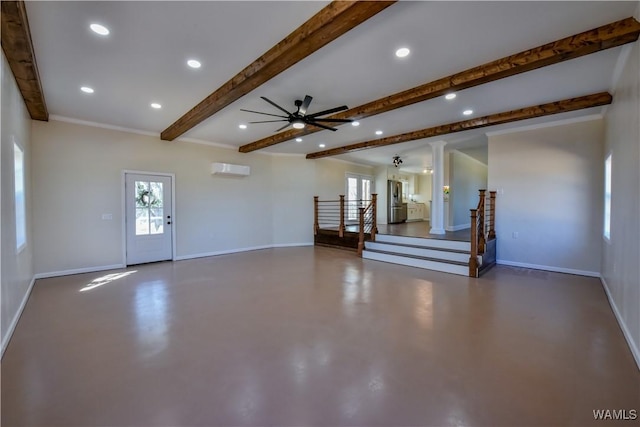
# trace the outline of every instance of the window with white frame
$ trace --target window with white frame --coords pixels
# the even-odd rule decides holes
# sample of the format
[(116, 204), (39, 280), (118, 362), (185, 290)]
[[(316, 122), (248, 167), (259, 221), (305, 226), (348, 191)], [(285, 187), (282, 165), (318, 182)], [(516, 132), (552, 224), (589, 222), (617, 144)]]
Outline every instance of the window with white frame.
[(605, 160), (605, 170), (604, 177), (605, 181), (604, 202), (604, 223), (603, 234), (608, 241), (610, 238), (611, 209), (611, 185), (612, 163), (612, 158), (610, 153)]
[(15, 210), (16, 242), (16, 250), (19, 251), (26, 246), (26, 216), (25, 193), (24, 164), (24, 153), (20, 146), (14, 142), (14, 188)]

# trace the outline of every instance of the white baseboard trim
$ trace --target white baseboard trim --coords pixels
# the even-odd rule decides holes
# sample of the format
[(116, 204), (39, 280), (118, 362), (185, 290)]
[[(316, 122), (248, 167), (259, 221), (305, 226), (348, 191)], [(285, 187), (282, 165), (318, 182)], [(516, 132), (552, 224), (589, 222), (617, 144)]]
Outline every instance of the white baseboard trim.
[(35, 274), (34, 279), (39, 279), (55, 277), (70, 275), (95, 272), (108, 270), (121, 269), (127, 267), (123, 264), (114, 264), (112, 265), (98, 266), (82, 268), (51, 272), (39, 273)]
[(613, 312), (626, 340), (628, 345), (635, 360), (638, 368), (640, 371), (640, 352), (630, 333), (618, 308), (610, 292), (609, 287), (605, 279), (600, 275), (600, 279), (606, 295)]
[(202, 253), (183, 255), (175, 257), (175, 261), (193, 259), (207, 257), (230, 254), (259, 250), (265, 249), (278, 248), (292, 247), (309, 246), (313, 246), (313, 242), (307, 242), (303, 243), (296, 243), (278, 244), (264, 245), (249, 247), (217, 251)]
[(455, 226), (449, 226), (445, 227), (446, 231), (451, 231), (451, 232), (465, 229), (469, 229), (471, 227), (470, 223), (466, 223), (468, 224), (463, 224)]
[(279, 244), (275, 244), (270, 247), (277, 248), (295, 247), (314, 246), (314, 242), (303, 242), (301, 243), (295, 243)]
[(3, 356), (6, 349), (15, 329), (23, 311), (29, 298), (36, 279), (34, 275), (31, 281), (18, 309), (14, 316), (5, 336), (2, 338), (1, 347), (0, 358)]
[(540, 270), (562, 273), (584, 276), (600, 278), (600, 273), (598, 272), (581, 270), (558, 267), (516, 262), (498, 259), (496, 262), (498, 265), (502, 265)]

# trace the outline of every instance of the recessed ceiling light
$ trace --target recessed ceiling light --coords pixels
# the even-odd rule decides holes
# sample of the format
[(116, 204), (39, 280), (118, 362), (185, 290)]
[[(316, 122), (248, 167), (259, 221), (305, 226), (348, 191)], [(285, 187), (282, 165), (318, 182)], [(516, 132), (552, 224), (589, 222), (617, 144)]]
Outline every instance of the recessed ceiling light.
[(187, 65), (192, 68), (196, 69), (201, 67), (201, 63), (197, 60), (193, 59), (191, 59), (187, 61)]
[(158, 109), (162, 108), (162, 105), (158, 103), (151, 103), (150, 106), (155, 109)]
[(84, 86), (80, 88), (80, 90), (88, 94), (90, 94), (94, 93), (94, 89), (90, 87)]
[(356, 127), (360, 125), (361, 124), (357, 121), (353, 121), (355, 122), (352, 122), (352, 126), (355, 126)]
[(464, 111), (463, 110), (463, 115), (467, 115), (466, 116), (473, 114), (473, 110), (469, 109)]
[(424, 173), (426, 174), (428, 171), (427, 169), (424, 169), (423, 172)]
[(111, 32), (105, 26), (95, 23), (90, 25), (90, 29), (96, 33), (100, 35), (105, 36), (109, 34)]
[(327, 146), (323, 143), (321, 143), (320, 145), (319, 143), (319, 148), (324, 148)]
[(382, 135), (383, 133), (383, 131), (379, 130), (378, 130), (374, 133), (377, 135)]
[(395, 53), (397, 57), (402, 58), (403, 58), (409, 55), (410, 53), (410, 49), (405, 47), (401, 47), (403, 48), (399, 48)]
[(239, 127), (241, 129), (247, 129), (247, 125), (245, 124), (239, 124), (238, 128)]
[(297, 142), (301, 142), (304, 140), (301, 138), (296, 138), (295, 141)]
[(445, 95), (445, 99), (450, 100), (451, 100), (455, 99), (457, 95), (454, 93), (449, 93)]

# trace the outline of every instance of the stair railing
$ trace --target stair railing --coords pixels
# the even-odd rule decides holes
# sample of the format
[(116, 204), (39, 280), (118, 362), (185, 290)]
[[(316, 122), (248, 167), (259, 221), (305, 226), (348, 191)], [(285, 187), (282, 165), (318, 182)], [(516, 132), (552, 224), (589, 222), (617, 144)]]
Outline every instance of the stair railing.
[(479, 192), (479, 202), (476, 209), (470, 209), (471, 219), (471, 237), (470, 239), (471, 247), (469, 263), (469, 277), (478, 277), (478, 256), (485, 253), (487, 240), (491, 240), (496, 238), (495, 229), (495, 211), (496, 191), (490, 191), (489, 203), (485, 204), (485, 196), (486, 190), (482, 189)]
[(375, 235), (377, 232), (377, 194), (372, 194), (372, 199), (368, 206), (359, 208), (359, 228), (358, 226), (359, 234), (358, 245), (357, 249), (358, 255), (362, 256), (362, 253), (364, 249), (365, 235), (369, 235), (370, 241), (375, 241)]
[(339, 237), (344, 237), (345, 227), (345, 195), (340, 195), (338, 200), (319, 200), (319, 196), (314, 196), (314, 236), (317, 235), (320, 229), (329, 229), (338, 230)]

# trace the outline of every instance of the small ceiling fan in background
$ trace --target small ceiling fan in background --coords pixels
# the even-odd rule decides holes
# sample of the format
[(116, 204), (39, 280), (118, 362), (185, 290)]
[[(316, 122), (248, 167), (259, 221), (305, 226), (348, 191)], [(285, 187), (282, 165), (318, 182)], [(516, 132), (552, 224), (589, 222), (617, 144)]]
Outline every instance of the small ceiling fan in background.
[(322, 123), (348, 123), (354, 121), (351, 119), (341, 119), (321, 118), (321, 116), (349, 109), (346, 105), (341, 106), (311, 114), (307, 114), (308, 108), (312, 100), (312, 96), (306, 95), (303, 101), (297, 99), (294, 104), (298, 109), (294, 112), (289, 112), (285, 109), (274, 102), (265, 97), (260, 97), (287, 115), (279, 115), (243, 109), (241, 111), (277, 117), (279, 117), (279, 120), (254, 121), (249, 123), (253, 124), (258, 123), (285, 122), (289, 122), (274, 132), (278, 132), (291, 125), (296, 129), (302, 129), (307, 125), (314, 126), (333, 131), (338, 129)]

